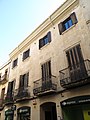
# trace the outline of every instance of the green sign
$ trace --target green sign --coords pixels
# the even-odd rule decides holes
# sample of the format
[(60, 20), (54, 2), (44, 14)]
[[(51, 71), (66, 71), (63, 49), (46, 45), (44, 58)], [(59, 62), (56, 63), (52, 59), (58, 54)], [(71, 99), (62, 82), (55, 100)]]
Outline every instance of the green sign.
[(22, 107), (18, 109), (18, 112), (19, 114), (24, 113), (30, 113), (30, 107)]
[(10, 109), (9, 108), (6, 112), (5, 110), (5, 115), (10, 115), (14, 114), (14, 111)]
[(61, 106), (65, 106), (72, 105), (85, 103), (90, 102), (90, 96), (89, 95), (87, 96), (81, 96), (75, 97), (65, 100), (61, 102)]

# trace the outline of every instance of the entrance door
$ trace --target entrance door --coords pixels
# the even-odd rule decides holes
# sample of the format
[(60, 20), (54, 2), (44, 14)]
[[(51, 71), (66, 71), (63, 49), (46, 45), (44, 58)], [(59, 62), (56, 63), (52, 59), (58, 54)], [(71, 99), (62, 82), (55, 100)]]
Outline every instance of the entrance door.
[(48, 102), (43, 104), (40, 106), (40, 120), (57, 120), (57, 115), (56, 108), (56, 104), (52, 102)]
[(52, 120), (51, 117), (52, 119), (51, 111), (45, 111), (45, 120)]
[(70, 70), (69, 68), (70, 72), (70, 77), (72, 81), (76, 81), (82, 79), (84, 79), (85, 78), (87, 74), (86, 75), (86, 70), (85, 66), (84, 61), (81, 50), (80, 45), (78, 45), (74, 47), (66, 52), (68, 62), (69, 66)]

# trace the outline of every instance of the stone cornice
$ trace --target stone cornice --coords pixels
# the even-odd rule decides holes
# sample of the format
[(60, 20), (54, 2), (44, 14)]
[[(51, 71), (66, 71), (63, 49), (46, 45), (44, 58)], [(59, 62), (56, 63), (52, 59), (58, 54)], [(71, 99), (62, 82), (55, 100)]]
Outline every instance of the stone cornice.
[(0, 70), (1, 70), (7, 66), (12, 62), (10, 60), (8, 61), (1, 66), (0, 65)]
[(63, 14), (66, 10), (70, 8), (70, 6), (71, 6), (76, 3), (76, 4), (80, 1), (78, 0), (66, 0), (58, 9), (47, 18), (44, 22), (31, 33), (23, 42), (20, 43), (22, 44), (17, 45), (19, 46), (15, 48), (9, 55), (11, 59), (17, 55), (27, 46), (29, 46), (27, 45), (33, 42), (31, 41), (33, 41), (39, 37), (42, 33), (46, 32), (46, 30), (48, 30), (51, 26), (52, 28), (53, 23), (55, 23), (56, 19)]

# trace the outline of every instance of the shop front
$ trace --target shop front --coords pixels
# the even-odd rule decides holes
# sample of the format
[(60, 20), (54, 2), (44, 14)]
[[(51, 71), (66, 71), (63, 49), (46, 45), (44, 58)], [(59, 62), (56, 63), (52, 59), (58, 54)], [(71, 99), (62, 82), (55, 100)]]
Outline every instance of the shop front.
[(26, 106), (24, 106), (19, 108), (18, 107), (17, 114), (17, 120), (30, 120), (30, 107)]
[(11, 109), (9, 109), (5, 111), (5, 120), (14, 120), (14, 111)]
[(61, 104), (63, 116), (64, 120), (90, 120), (90, 96), (79, 96), (77, 97), (71, 98), (63, 101), (59, 104)]

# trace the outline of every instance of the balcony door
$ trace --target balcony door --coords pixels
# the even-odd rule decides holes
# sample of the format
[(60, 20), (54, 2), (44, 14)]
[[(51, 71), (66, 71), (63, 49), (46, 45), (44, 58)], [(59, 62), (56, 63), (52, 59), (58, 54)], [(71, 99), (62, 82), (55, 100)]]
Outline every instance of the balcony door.
[(51, 84), (51, 78), (50, 80), (51, 76), (51, 61), (49, 61), (45, 63), (41, 66), (42, 70), (42, 87), (45, 88), (49, 85)]
[(9, 81), (7, 93), (7, 98), (10, 98), (8, 99), (12, 98), (13, 94), (14, 85), (14, 81), (10, 82)]
[(21, 92), (27, 88), (28, 86), (28, 79), (29, 73), (27, 73), (23, 75), (20, 75), (20, 79), (19, 88), (19, 92)]
[(85, 66), (84, 61), (81, 50), (80, 45), (78, 45), (74, 47), (66, 52), (66, 54), (69, 66), (70, 73), (70, 77), (72, 81), (75, 81), (85, 78), (87, 74), (86, 75), (86, 70)]
[(1, 96), (0, 107), (4, 106), (3, 105), (4, 98), (5, 92), (5, 88), (3, 88), (1, 94)]

